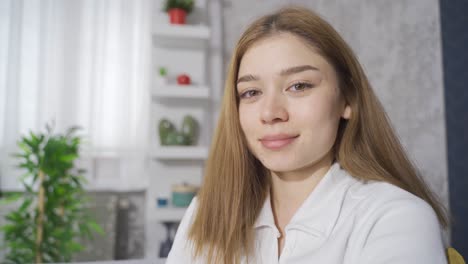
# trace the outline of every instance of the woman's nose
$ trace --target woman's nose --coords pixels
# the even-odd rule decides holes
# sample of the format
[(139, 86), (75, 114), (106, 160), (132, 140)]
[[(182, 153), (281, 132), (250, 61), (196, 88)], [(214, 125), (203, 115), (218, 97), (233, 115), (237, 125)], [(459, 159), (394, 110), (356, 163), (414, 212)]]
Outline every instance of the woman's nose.
[(287, 109), (285, 100), (279, 95), (270, 94), (263, 97), (263, 103), (261, 107), (261, 122), (264, 124), (273, 124), (279, 122), (283, 122), (288, 121), (289, 117)]

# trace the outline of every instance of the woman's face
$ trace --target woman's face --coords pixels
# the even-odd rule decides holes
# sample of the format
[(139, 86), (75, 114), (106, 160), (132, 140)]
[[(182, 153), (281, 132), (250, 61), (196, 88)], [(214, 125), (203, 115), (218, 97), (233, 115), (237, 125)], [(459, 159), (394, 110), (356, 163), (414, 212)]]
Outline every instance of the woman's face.
[(262, 163), (267, 168), (276, 172), (286, 172), (298, 170), (312, 166), (330, 154), (335, 141), (340, 118), (349, 118), (351, 110), (345, 103), (339, 91), (336, 73), (331, 65), (312, 48), (295, 35), (288, 33), (281, 33), (257, 42), (247, 50), (242, 59), (239, 68), (237, 84), (237, 92), (240, 99), (239, 106), (239, 114), (241, 127), (245, 135), (250, 150)]

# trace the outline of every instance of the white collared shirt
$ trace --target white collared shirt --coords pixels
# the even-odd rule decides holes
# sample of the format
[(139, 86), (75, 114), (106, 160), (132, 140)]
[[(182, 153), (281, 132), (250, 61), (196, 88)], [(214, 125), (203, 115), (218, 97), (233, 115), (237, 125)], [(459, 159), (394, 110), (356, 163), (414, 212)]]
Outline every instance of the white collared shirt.
[[(278, 240), (279, 232), (275, 224), (269, 197), (267, 198), (254, 226), (256, 243), (254, 261), (249, 262), (262, 264), (285, 263), (300, 264), (304, 263), (335, 264), (404, 264), (432, 264), (447, 263), (438, 220), (432, 208), (423, 200), (391, 184), (383, 182), (363, 182), (351, 176), (336, 163), (335, 163), (300, 207), (286, 226), (284, 247), (278, 259)], [(198, 201), (194, 198), (180, 225), (166, 264), (205, 263), (202, 259), (193, 260), (187, 235)]]

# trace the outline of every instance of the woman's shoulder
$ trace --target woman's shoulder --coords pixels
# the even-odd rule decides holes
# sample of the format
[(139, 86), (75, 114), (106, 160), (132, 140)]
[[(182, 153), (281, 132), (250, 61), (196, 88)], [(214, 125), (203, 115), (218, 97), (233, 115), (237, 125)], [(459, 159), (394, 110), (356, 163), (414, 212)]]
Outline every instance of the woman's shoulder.
[(186, 235), (192, 224), (196, 215), (197, 210), (199, 205), (198, 204), (198, 200), (196, 196), (192, 199), (192, 200), (190, 204), (187, 208), (181, 221), (180, 222), (178, 229), (178, 233), (183, 233)]
[(363, 210), (369, 211), (376, 210), (389, 210), (393, 208), (397, 209), (408, 208), (414, 209), (414, 214), (419, 213), (425, 213), (423, 214), (431, 213), (436, 214), (432, 208), (426, 201), (415, 195), (391, 183), (380, 181), (359, 181), (359, 183), (352, 186), (349, 190), (349, 196), (360, 204), (359, 207)]
[[(362, 258), (375, 260), (384, 258), (392, 259), (401, 258), (400, 263), (445, 263), (445, 259), (441, 226), (436, 214), (432, 207), (426, 201), (411, 193), (395, 185), (385, 182), (371, 181), (367, 182), (357, 181), (348, 191), (348, 199), (352, 209), (348, 211), (353, 215), (354, 231), (351, 239), (353, 244), (362, 246)], [(425, 255), (424, 259), (430, 262), (420, 261)], [(387, 249), (392, 248), (391, 255)]]
[(428, 229), (432, 229), (436, 231), (440, 231), (440, 223), (434, 210), (428, 202), (396, 185), (382, 181), (369, 181), (361, 180), (352, 176), (347, 171), (342, 170), (351, 183), (348, 186), (345, 197), (345, 201), (343, 209), (355, 218), (357, 224), (362, 223), (366, 226), (370, 226), (372, 222), (380, 223), (378, 227), (386, 224), (403, 229), (409, 226), (416, 226), (415, 232), (420, 229), (423, 232)]
[(185, 212), (184, 217), (185, 219), (188, 215), (191, 218), (196, 211), (198, 207), (198, 200), (196, 195), (192, 200), (190, 204), (187, 208), (186, 212)]
[(341, 167), (334, 175), (335, 177), (334, 181), (336, 186), (341, 186), (339, 189), (343, 195), (343, 199), (341, 203), (341, 216), (352, 216), (358, 222), (363, 222), (367, 223), (381, 219), (390, 216), (401, 215), (401, 219), (397, 221), (405, 221), (405, 219), (426, 219), (422, 222), (431, 225), (439, 224), (437, 217), (434, 210), (426, 201), (415, 195), (391, 183), (380, 181), (363, 180), (353, 176), (346, 170)]
[(335, 183), (344, 183), (342, 185), (347, 194), (348, 198), (357, 201), (365, 201), (375, 203), (383, 203), (396, 200), (407, 200), (418, 203), (418, 201), (422, 201), (419, 197), (395, 185), (385, 181), (369, 180), (362, 179), (361, 177), (353, 175), (339, 164), (338, 164), (331, 169), (334, 169), (333, 173)]
[(369, 233), (369, 239), (380, 234), (399, 233), (403, 236), (413, 236), (414, 239), (419, 239), (432, 237), (435, 240), (439, 241), (441, 237), (441, 226), (437, 216), (430, 204), (421, 198), (391, 183), (379, 181), (358, 181), (358, 183), (353, 185), (348, 191), (348, 195), (353, 202), (356, 225), (360, 226)]

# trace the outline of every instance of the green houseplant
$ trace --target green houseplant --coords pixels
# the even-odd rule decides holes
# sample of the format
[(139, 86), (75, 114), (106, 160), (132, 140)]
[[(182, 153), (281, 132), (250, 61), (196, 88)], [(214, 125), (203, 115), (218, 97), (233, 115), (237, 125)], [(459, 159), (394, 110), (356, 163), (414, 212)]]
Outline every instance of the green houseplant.
[(166, 0), (165, 3), (164, 7), (164, 11), (168, 13), (170, 19), (170, 23), (173, 24), (185, 24), (186, 18), (186, 16), (192, 12), (194, 5), (194, 0)]
[(53, 130), (50, 126), (46, 126), (46, 133), (31, 133), (26, 137), (22, 137), (18, 144), (20, 152), (14, 155), (19, 161), (19, 167), (27, 171), (20, 179), (25, 189), (24, 193), (18, 194), (11, 200), (20, 201), (20, 206), (6, 215), (6, 224), (0, 228), (4, 233), (5, 246), (7, 250), (5, 263), (35, 263), (58, 262), (70, 262), (74, 253), (81, 251), (85, 248), (79, 243), (79, 239), (91, 239), (94, 232), (102, 234), (102, 230), (90, 216), (87, 211), (86, 206), (89, 201), (86, 197), (84, 187), (85, 179), (82, 175), (84, 170), (74, 168), (74, 162), (79, 156), (80, 137), (75, 135), (78, 128), (72, 127), (64, 134), (53, 134)]

